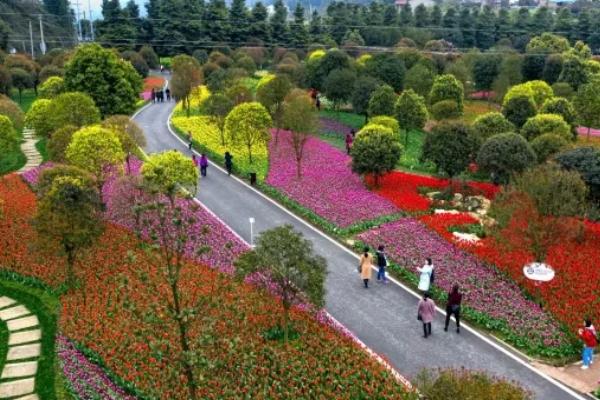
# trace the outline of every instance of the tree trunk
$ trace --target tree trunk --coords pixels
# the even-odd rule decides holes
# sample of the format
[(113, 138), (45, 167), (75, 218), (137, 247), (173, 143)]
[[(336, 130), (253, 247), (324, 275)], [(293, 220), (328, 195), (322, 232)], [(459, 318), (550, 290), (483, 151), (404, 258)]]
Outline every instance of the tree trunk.
[(181, 310), (177, 285), (177, 282), (172, 282), (171, 288), (176, 316), (176, 319), (179, 331), (180, 340), (183, 356), (184, 372), (187, 378), (187, 383), (189, 394), (189, 400), (196, 400), (196, 384), (194, 378), (192, 367), (186, 357), (190, 349), (187, 336), (187, 330), (185, 324), (181, 316)]
[(289, 307), (285, 305), (284, 306), (284, 342), (287, 347), (287, 344), (289, 340)]
[(247, 148), (248, 148), (249, 162), (251, 165), (253, 161), (252, 156), (251, 145), (248, 145)]
[(297, 178), (300, 179), (301, 179), (302, 174), (301, 169), (301, 158), (297, 158), (296, 160), (297, 172)]

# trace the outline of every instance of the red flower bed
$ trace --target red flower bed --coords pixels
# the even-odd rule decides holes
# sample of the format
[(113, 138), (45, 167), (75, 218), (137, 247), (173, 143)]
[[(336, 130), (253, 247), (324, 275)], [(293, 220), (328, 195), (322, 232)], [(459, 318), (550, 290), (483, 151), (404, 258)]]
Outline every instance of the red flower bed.
[[(376, 191), (391, 201), (402, 210), (411, 212), (428, 210), (431, 205), (431, 200), (417, 192), (419, 187), (427, 187), (442, 190), (450, 185), (450, 180), (396, 171), (395, 171), (383, 177), (380, 181), (380, 186)], [(488, 183), (478, 182), (468, 182), (469, 187), (474, 193), (483, 195), (487, 198), (492, 199), (500, 188)], [(455, 180), (453, 184), (458, 184)], [(458, 187), (456, 190), (460, 191)]]
[(545, 308), (574, 332), (581, 325), (583, 317), (588, 316), (595, 321), (600, 321), (600, 309), (597, 305), (600, 288), (600, 244), (600, 223), (584, 222), (584, 239), (581, 243), (566, 239), (550, 248), (546, 262), (556, 270), (556, 277), (550, 282), (539, 284), (525, 278), (523, 272), (523, 266), (535, 259), (525, 245), (527, 241), (516, 226), (508, 226), (501, 234), (502, 239), (491, 237), (484, 238), (475, 245), (456, 241), (448, 230), (449, 226), (456, 226), (473, 223), (474, 219), (466, 214), (451, 215), (447, 214), (420, 216), (421, 221), (446, 239), (481, 259), (496, 266), (529, 292), (543, 301)]
[(165, 80), (161, 77), (157, 76), (149, 76), (144, 79), (144, 85), (143, 90), (144, 92), (149, 91), (153, 89), (159, 89), (163, 88)]

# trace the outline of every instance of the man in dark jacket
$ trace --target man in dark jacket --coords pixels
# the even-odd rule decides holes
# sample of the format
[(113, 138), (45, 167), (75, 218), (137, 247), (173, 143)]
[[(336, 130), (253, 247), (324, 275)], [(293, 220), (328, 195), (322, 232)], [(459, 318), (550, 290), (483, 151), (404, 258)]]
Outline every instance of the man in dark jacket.
[(377, 279), (378, 281), (382, 280), (386, 284), (387, 280), (385, 273), (385, 269), (387, 265), (387, 259), (384, 250), (384, 246), (380, 245), (377, 250), (376, 255), (378, 270)]

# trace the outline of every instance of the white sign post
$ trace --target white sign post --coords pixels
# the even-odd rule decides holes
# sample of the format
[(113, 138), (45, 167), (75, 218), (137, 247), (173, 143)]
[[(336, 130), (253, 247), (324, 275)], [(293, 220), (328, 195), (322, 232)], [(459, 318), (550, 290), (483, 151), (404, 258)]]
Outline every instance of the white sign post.
[(526, 265), (523, 268), (524, 275), (529, 279), (533, 280), (537, 282), (548, 282), (552, 280), (555, 276), (555, 272), (553, 268), (547, 264), (543, 263), (534, 262)]
[(253, 241), (253, 226), (255, 222), (255, 219), (252, 217), (249, 218), (250, 228), (250, 244), (251, 248), (253, 248), (255, 247)]

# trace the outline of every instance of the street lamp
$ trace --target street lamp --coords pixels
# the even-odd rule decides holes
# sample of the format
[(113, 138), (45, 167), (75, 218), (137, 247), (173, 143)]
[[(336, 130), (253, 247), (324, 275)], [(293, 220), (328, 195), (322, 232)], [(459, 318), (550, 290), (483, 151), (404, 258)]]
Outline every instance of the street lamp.
[(253, 226), (255, 222), (255, 221), (254, 217), (249, 217), (250, 229), (250, 244), (251, 248), (253, 248), (255, 247), (253, 241)]

